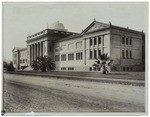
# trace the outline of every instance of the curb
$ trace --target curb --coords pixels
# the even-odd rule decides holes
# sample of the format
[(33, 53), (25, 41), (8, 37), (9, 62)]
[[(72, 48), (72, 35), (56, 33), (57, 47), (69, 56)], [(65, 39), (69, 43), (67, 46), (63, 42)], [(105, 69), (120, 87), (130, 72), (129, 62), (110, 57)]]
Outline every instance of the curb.
[(121, 84), (126, 85), (141, 86), (145, 86), (145, 81), (135, 80), (118, 79), (102, 78), (90, 77), (86, 77), (72, 76), (62, 75), (46, 74), (33, 73), (17, 72), (6, 72), (4, 73), (15, 74), (25, 75), (34, 76), (38, 76), (50, 78), (52, 77), (55, 78), (59, 78), (57, 79), (61, 78), (71, 80), (80, 80), (84, 81), (99, 82), (108, 83)]

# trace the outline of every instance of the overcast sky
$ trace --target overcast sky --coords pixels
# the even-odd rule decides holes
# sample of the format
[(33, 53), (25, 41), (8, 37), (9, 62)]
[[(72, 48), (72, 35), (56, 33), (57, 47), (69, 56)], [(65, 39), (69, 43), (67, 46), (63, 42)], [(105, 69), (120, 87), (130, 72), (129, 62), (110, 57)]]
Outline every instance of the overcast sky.
[(50, 25), (57, 21), (59, 21), (64, 24), (65, 28), (72, 32), (77, 32), (79, 33), (89, 25), (93, 20), (95, 18), (97, 21), (107, 23), (110, 21), (114, 25), (125, 27), (129, 27), (130, 29), (134, 29), (140, 31), (144, 30), (143, 31), (147, 34), (148, 28), (147, 30), (148, 24), (148, 5), (147, 3), (137, 2), (130, 2), (112, 3), (108, 2), (106, 3), (102, 2), (92, 3), (74, 3), (69, 3), (65, 2), (61, 3), (26, 3), (12, 3), (6, 2), (8, 3), (3, 3), (3, 40), (4, 54), (4, 58), (7, 60), (12, 60), (12, 50), (14, 46), (19, 47), (26, 47), (26, 42), (27, 32), (29, 35), (29, 33), (33, 34), (37, 32), (41, 31), (47, 28), (47, 24), (48, 24), (50, 28)]

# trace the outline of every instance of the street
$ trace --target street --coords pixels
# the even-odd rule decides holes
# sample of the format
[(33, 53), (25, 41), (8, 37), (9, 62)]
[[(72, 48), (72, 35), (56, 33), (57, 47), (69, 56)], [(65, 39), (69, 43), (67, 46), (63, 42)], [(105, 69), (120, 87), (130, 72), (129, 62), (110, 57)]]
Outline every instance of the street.
[(36, 112), (73, 112), (145, 112), (145, 86), (138, 86), (126, 85), (107, 83), (95, 82), (76, 80), (61, 79), (32, 76), (20, 75), (10, 74), (4, 73), (4, 91), (3, 95), (4, 101), (4, 110), (8, 113), (27, 113), (31, 111)]

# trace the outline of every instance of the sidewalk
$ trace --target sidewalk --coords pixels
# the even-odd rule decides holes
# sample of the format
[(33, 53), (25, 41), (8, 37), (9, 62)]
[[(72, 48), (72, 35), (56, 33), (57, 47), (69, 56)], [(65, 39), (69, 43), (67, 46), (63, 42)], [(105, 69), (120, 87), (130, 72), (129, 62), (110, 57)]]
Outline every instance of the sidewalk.
[(144, 86), (145, 86), (145, 80), (127, 79), (129, 78), (126, 79), (112, 78), (96, 77), (94, 76), (95, 77), (91, 76), (82, 76), (68, 75), (52, 74), (52, 71), (51, 73), (47, 72), (35, 72), (37, 71), (29, 72), (21, 71), (17, 71), (15, 72), (5, 72), (7, 73), (14, 74), (27, 75), (34, 76), (38, 76), (50, 78), (59, 78), (72, 80), (76, 80), (89, 81), (96, 82), (111, 83), (120, 84), (129, 85)]

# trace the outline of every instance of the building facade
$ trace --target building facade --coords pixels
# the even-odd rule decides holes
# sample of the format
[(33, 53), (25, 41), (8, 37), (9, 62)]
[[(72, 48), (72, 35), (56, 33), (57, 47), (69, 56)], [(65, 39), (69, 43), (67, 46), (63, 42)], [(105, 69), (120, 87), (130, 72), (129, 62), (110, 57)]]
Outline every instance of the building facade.
[(45, 56), (43, 55), (49, 56), (55, 61), (56, 65), (56, 70), (65, 71), (99, 71), (101, 70), (93, 67), (92, 67), (95, 61), (95, 59), (100, 55), (98, 54), (106, 53), (114, 60), (113, 62), (113, 66), (112, 70), (121, 71), (142, 71), (144, 66), (145, 54), (144, 55), (145, 47), (145, 34), (142, 32), (137, 31), (126, 28), (115, 26), (113, 25), (109, 22), (108, 24), (99, 22), (97, 21), (93, 21), (87, 28), (80, 33), (79, 34), (72, 32), (68, 32), (65, 28), (63, 24), (59, 22), (56, 22), (50, 29), (46, 29), (33, 35), (28, 36), (27, 39), (27, 63), (29, 67), (31, 65), (33, 60), (38, 56)]
[(13, 53), (13, 64), (16, 70), (24, 69), (22, 68), (28, 66), (27, 61), (27, 48), (15, 47), (14, 48), (12, 51)]

